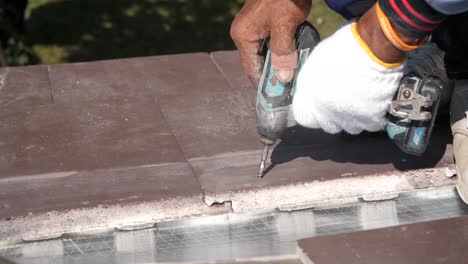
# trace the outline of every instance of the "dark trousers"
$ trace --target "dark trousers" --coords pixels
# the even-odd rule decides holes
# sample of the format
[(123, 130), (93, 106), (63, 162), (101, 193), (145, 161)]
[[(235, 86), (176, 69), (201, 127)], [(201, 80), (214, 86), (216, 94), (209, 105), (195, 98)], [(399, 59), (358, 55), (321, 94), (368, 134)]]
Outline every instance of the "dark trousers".
[(445, 59), (445, 67), (450, 78), (455, 79), (468, 79), (468, 12), (448, 17), (432, 35), (432, 41), (436, 43), (440, 48), (446, 52)]

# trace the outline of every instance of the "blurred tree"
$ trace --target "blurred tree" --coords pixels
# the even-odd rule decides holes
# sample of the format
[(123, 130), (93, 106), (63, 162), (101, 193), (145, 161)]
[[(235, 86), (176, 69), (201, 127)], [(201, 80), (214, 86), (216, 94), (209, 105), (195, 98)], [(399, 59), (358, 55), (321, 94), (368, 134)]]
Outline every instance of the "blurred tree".
[(25, 31), (25, 10), (29, 0), (0, 0), (0, 66), (5, 66), (8, 64), (25, 64), (30, 62), (28, 58), (33, 57), (31, 52), (26, 49), (22, 39), (23, 39)]
[(7, 66), (7, 62), (5, 52), (4, 54), (3, 48), (0, 42), (0, 67), (4, 67)]
[[(180, 53), (193, 52), (205, 52), (234, 49), (229, 32), (232, 20), (246, 0), (28, 0), (0, 0), (0, 19), (8, 19), (7, 24), (0, 20), (0, 33), (9, 31), (7, 41), (0, 41), (1, 45), (9, 45), (5, 49), (6, 56), (10, 65), (20, 65), (41, 63), (48, 64), (108, 59)], [(309, 19), (318, 29), (323, 37), (330, 35), (345, 21), (329, 9), (323, 0), (313, 0), (313, 9)], [(26, 20), (23, 28), (24, 5), (27, 1)], [(8, 25), (9, 30), (2, 30)], [(25, 35), (20, 34), (25, 29)], [(6, 17), (1, 13), (7, 13)]]
[(234, 17), (242, 5), (244, 0), (89, 0), (30, 0), (30, 6), (27, 13), (26, 28), (27, 33), (26, 44), (31, 46), (42, 62), (47, 64), (133, 57), (181, 53), (194, 52), (204, 52), (233, 49), (235, 48), (230, 36), (230, 26)]

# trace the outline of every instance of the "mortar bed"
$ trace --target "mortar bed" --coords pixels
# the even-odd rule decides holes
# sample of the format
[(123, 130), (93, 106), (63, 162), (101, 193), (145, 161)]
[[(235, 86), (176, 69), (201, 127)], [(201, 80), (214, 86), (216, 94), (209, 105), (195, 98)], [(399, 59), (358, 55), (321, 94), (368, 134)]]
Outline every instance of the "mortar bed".
[(367, 202), (360, 199), (338, 203), (316, 205), (312, 208), (290, 212), (277, 210), (265, 213), (236, 213), (157, 223), (150, 228), (126, 231), (114, 231), (106, 233), (89, 235), (83, 234), (66, 235), (58, 239), (17, 244), (0, 247), (0, 256), (16, 263), (147, 263), (164, 262), (186, 262), (257, 263), (261, 262), (276, 263), (301, 263), (301, 254), (296, 242), (303, 238), (359, 231), (468, 215), (468, 207), (461, 201), (453, 187), (444, 187), (435, 189), (402, 193), (395, 199), (375, 202)]

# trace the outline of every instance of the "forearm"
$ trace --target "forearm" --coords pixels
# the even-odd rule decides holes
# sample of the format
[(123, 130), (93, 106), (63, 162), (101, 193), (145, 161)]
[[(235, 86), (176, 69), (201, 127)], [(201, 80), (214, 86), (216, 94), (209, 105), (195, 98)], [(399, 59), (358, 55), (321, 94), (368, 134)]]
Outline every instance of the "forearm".
[(447, 16), (437, 11), (427, 3), (421, 0), (378, 0), (378, 3), (386, 17), (389, 19), (394, 28), (404, 36), (410, 38), (423, 38), (429, 35), (445, 20)]
[(400, 61), (405, 58), (405, 53), (417, 48), (444, 20), (446, 16), (435, 10), (428, 4), (421, 0), (379, 0), (378, 3), (368, 10), (359, 20), (359, 31), (363, 40), (367, 43), (371, 51), (380, 59), (389, 63)]
[(370, 9), (359, 19), (358, 24), (358, 30), (361, 37), (364, 41), (369, 47), (376, 57), (383, 61), (387, 63), (395, 63), (400, 61), (405, 58), (405, 53), (393, 46), (385, 36), (380, 26), (379, 27), (378, 19), (376, 13), (376, 5)]

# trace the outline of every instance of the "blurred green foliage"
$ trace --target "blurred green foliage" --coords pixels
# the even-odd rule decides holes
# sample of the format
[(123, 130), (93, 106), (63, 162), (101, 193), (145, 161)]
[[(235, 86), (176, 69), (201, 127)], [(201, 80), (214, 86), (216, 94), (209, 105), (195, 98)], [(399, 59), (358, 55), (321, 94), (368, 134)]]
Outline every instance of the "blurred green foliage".
[(316, 26), (321, 35), (322, 38), (328, 37), (336, 31), (340, 26), (344, 24), (346, 20), (340, 15), (336, 13), (332, 10), (325, 4), (323, 0), (312, 0), (313, 5), (311, 13), (308, 19), (314, 26)]
[(8, 64), (17, 65), (32, 64), (38, 62), (29, 46), (24, 43), (24, 11), (27, 4), (27, 0), (0, 0), (0, 47), (3, 47), (0, 51), (0, 65)]
[[(244, 0), (30, 0), (26, 12), (26, 33), (20, 44), (38, 58), (36, 61), (26, 59), (19, 54), (12, 53), (8, 55), (12, 64), (58, 63), (168, 54), (207, 51), (236, 49), (229, 36), (230, 25), (235, 15), (243, 5)], [(330, 35), (344, 20), (328, 9), (322, 0), (313, 0), (313, 10), (309, 19), (321, 32), (322, 37)], [(16, 43), (12, 43), (11, 47), (16, 47)]]

